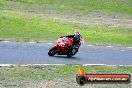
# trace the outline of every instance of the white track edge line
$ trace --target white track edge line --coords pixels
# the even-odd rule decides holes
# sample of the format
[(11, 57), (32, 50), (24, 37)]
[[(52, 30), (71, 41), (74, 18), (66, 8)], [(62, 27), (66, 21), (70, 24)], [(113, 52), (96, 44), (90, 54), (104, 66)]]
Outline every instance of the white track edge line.
[(105, 46), (108, 47), (114, 47), (112, 46)]
[(100, 64), (24, 64), (20, 65), (10, 64), (0, 64), (0, 67), (4, 67), (17, 66), (24, 66), (22, 67), (31, 66), (58, 66), (71, 65), (80, 66), (78, 65), (87, 66), (132, 66), (132, 65), (114, 65)]

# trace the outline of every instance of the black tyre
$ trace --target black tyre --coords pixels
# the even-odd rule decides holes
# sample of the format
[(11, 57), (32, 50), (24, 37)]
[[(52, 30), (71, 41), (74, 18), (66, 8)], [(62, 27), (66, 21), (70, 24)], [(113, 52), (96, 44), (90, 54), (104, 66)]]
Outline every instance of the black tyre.
[(74, 49), (70, 50), (70, 51), (67, 55), (67, 57), (70, 57), (74, 56), (77, 52), (75, 50), (75, 54), (71, 51)]
[(69, 58), (73, 56), (70, 52), (69, 54), (68, 52), (67, 57), (69, 57)]
[(78, 51), (78, 48), (73, 48), (71, 52), (74, 56)]
[(49, 56), (54, 56), (56, 53), (56, 47), (55, 46), (51, 48), (48, 53)]
[(71, 57), (75, 55), (78, 51), (78, 48), (73, 48), (67, 55), (67, 57)]

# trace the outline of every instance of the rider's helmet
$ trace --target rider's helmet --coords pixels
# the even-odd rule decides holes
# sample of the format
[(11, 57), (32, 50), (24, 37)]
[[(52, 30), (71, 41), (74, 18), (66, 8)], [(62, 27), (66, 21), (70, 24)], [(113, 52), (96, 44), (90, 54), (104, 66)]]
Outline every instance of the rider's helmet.
[(80, 37), (80, 33), (76, 31), (74, 34), (75, 39), (76, 38), (79, 38)]

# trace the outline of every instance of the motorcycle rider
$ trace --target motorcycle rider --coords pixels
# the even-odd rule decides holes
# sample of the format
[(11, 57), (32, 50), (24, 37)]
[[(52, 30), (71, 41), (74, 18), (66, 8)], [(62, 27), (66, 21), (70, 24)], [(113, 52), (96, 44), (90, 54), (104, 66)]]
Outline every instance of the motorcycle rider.
[(75, 32), (73, 35), (61, 36), (60, 38), (66, 37), (70, 38), (73, 42), (73, 46), (70, 46), (71, 51), (74, 56), (76, 54), (78, 50), (80, 45), (81, 45), (81, 42), (79, 41), (82, 41), (82, 37), (79, 32)]

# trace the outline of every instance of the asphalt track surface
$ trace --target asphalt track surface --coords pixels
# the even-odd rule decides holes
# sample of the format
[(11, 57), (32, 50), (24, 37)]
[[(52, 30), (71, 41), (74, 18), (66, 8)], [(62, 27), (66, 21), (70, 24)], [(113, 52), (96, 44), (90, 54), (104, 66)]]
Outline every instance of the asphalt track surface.
[(48, 53), (48, 50), (55, 44), (47, 43), (30, 43), (6, 42), (0, 42), (0, 64), (99, 64), (116, 65), (132, 65), (132, 47), (120, 47), (102, 46), (98, 46), (84, 45), (80, 47), (79, 51), (76, 55), (71, 58), (67, 58), (66, 56), (57, 56), (57, 55), (53, 57), (49, 57), (47, 53)]

